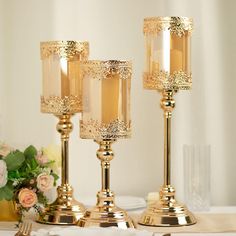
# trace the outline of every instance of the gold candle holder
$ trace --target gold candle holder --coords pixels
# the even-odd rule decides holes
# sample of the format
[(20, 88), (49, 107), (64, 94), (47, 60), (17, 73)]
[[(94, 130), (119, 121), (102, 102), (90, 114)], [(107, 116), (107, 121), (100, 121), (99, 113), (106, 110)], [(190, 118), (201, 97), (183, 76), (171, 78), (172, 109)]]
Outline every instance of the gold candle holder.
[(171, 122), (172, 112), (175, 106), (175, 101), (172, 96), (179, 90), (183, 89), (184, 90), (190, 89), (192, 84), (192, 77), (190, 69), (190, 38), (192, 30), (192, 19), (185, 17), (157, 17), (155, 18), (146, 18), (144, 21), (144, 34), (146, 38), (146, 66), (143, 78), (145, 89), (150, 89), (157, 90), (162, 94), (161, 107), (164, 112), (164, 183), (160, 190), (160, 197), (159, 201), (149, 206), (147, 210), (142, 215), (139, 223), (143, 225), (154, 226), (181, 226), (195, 224), (196, 221), (192, 213), (183, 205), (178, 203), (175, 198), (175, 190), (171, 184)]
[(132, 70), (130, 62), (124, 61), (89, 61), (85, 62), (80, 62), (83, 81), (83, 106), (82, 119), (80, 122), (80, 137), (86, 139), (92, 139), (99, 144), (99, 148), (97, 152), (97, 157), (101, 162), (101, 167), (102, 187), (97, 196), (97, 203), (95, 207), (86, 211), (83, 217), (78, 221), (78, 225), (82, 227), (96, 226), (103, 227), (108, 227), (113, 226), (125, 229), (128, 228), (134, 228), (134, 224), (132, 220), (125, 211), (116, 206), (115, 203), (114, 193), (110, 189), (110, 162), (113, 158), (114, 154), (111, 148), (111, 144), (120, 138), (129, 138), (131, 131), (130, 109), (129, 105), (130, 97), (130, 86)]
[(57, 130), (61, 135), (61, 152), (62, 158), (61, 185), (57, 187), (57, 199), (45, 209), (42, 215), (38, 218), (37, 222), (48, 224), (52, 224), (67, 225), (76, 224), (79, 219), (83, 216), (85, 209), (83, 205), (74, 199), (73, 194), (73, 189), (69, 182), (69, 167), (68, 163), (69, 153), (69, 135), (73, 128), (73, 125), (70, 120), (71, 116), (74, 114), (82, 111), (82, 83), (80, 77), (80, 72), (79, 61), (88, 59), (89, 47), (88, 42), (66, 41), (55, 41), (51, 42), (41, 42), (41, 57), (43, 65), (43, 94), (41, 97), (41, 112), (46, 113), (51, 113), (58, 117), (59, 121), (57, 125)]

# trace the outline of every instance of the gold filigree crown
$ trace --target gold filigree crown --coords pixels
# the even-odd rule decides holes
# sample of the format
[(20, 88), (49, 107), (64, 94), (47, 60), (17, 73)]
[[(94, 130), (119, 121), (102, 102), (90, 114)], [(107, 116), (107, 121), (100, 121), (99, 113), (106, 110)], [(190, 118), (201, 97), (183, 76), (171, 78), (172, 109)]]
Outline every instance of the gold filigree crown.
[(93, 60), (89, 60), (87, 61), (82, 61), (80, 62), (82, 75), (87, 75), (95, 79), (103, 79), (112, 78), (112, 75), (114, 75), (118, 74), (120, 77), (120, 79), (127, 79), (131, 78), (132, 72), (132, 63), (129, 61), (110, 60), (106, 61)]
[(144, 19), (144, 25), (143, 30), (144, 34), (157, 34), (162, 31), (164, 30), (168, 30), (173, 34), (178, 35), (176, 36), (182, 37), (187, 31), (190, 35), (192, 32), (193, 26), (193, 22), (192, 18), (184, 17), (150, 17)]
[(41, 58), (42, 60), (54, 54), (54, 55), (58, 55), (61, 58), (65, 58), (69, 59), (72, 58), (77, 55), (81, 55), (83, 57), (81, 58), (87, 59), (89, 54), (89, 44), (88, 42), (70, 41), (50, 41), (46, 42), (41, 42), (40, 44), (41, 54)]

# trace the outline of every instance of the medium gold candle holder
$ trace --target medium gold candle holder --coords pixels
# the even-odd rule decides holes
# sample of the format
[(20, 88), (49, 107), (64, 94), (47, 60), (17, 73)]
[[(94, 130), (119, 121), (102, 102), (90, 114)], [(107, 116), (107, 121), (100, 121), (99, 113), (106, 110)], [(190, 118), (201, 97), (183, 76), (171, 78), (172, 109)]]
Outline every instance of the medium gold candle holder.
[(172, 112), (175, 106), (175, 101), (172, 97), (177, 91), (182, 89), (186, 90), (191, 88), (192, 82), (192, 78), (190, 68), (190, 38), (192, 30), (192, 19), (185, 17), (157, 17), (155, 18), (146, 18), (144, 21), (144, 34), (146, 38), (146, 54), (147, 60), (144, 75), (144, 88), (149, 89), (157, 90), (162, 94), (161, 107), (164, 112), (164, 183), (160, 190), (160, 197), (159, 201), (149, 206), (140, 218), (139, 223), (143, 225), (154, 226), (178, 226), (191, 225), (197, 223), (192, 213), (183, 205), (177, 202), (175, 198), (175, 190), (171, 184), (171, 122)]
[(89, 46), (87, 42), (67, 41), (54, 41), (52, 42), (41, 42), (41, 57), (43, 65), (43, 94), (41, 97), (41, 112), (46, 113), (51, 113), (58, 117), (59, 121), (57, 125), (57, 130), (61, 135), (61, 156), (62, 160), (61, 181), (61, 186), (58, 186), (57, 191), (57, 197), (55, 201), (46, 208), (42, 215), (40, 215), (37, 221), (40, 223), (62, 225), (71, 225), (76, 224), (78, 220), (82, 217), (85, 211), (85, 207), (73, 198), (73, 189), (69, 182), (69, 166), (68, 162), (69, 154), (69, 136), (73, 128), (73, 125), (70, 120), (71, 116), (76, 113), (81, 112), (82, 108), (81, 82), (79, 74), (79, 61), (88, 59), (88, 54)]
[(114, 154), (111, 148), (111, 144), (120, 138), (127, 138), (130, 136), (131, 128), (129, 101), (130, 101), (130, 85), (132, 70), (130, 62), (124, 61), (89, 61), (85, 62), (80, 62), (83, 81), (83, 99), (84, 103), (83, 106), (82, 119), (80, 122), (80, 138), (92, 139), (99, 144), (99, 148), (97, 151), (97, 157), (101, 162), (102, 189), (97, 194), (97, 203), (95, 207), (86, 211), (83, 217), (78, 221), (78, 225), (82, 227), (96, 226), (101, 227), (108, 227), (113, 226), (125, 229), (128, 228), (134, 228), (134, 224), (132, 220), (128, 215), (125, 210), (121, 209), (115, 205), (115, 197), (110, 188), (110, 162), (113, 158)]

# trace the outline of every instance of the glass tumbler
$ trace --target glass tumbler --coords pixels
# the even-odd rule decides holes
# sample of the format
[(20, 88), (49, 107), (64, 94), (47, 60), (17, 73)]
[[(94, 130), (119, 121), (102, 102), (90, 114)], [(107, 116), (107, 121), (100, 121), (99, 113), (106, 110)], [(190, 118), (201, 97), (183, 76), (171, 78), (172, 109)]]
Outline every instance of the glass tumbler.
[(210, 177), (211, 173), (210, 168), (210, 145), (183, 145), (184, 169), (184, 190), (185, 202), (189, 209), (193, 211), (206, 211), (210, 210)]

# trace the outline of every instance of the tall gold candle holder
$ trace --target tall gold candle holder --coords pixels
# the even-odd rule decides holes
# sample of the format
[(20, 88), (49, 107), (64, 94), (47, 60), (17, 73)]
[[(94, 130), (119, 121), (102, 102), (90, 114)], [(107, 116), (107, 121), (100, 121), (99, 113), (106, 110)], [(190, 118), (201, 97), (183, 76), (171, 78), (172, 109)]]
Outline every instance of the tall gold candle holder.
[(143, 78), (144, 86), (145, 89), (158, 90), (162, 95), (161, 103), (160, 105), (164, 112), (164, 183), (160, 190), (160, 198), (158, 202), (149, 206), (147, 210), (143, 213), (139, 222), (141, 224), (151, 226), (179, 226), (195, 224), (196, 221), (193, 215), (185, 206), (178, 203), (175, 198), (175, 190), (171, 183), (171, 122), (172, 112), (175, 106), (175, 101), (172, 96), (179, 90), (187, 90), (191, 88), (192, 82), (192, 77), (190, 69), (190, 40), (192, 29), (192, 19), (185, 17), (157, 17), (155, 18), (146, 18), (144, 21), (144, 33), (146, 40), (146, 67)]
[(76, 224), (78, 220), (82, 217), (85, 211), (84, 206), (73, 198), (73, 189), (69, 182), (69, 167), (68, 163), (69, 153), (69, 135), (73, 129), (73, 125), (70, 120), (71, 116), (74, 114), (82, 111), (82, 83), (80, 77), (80, 72), (79, 61), (83, 60), (87, 60), (89, 51), (89, 46), (88, 42), (67, 41), (54, 41), (50, 42), (41, 42), (41, 56), (43, 67), (43, 93), (41, 97), (41, 112), (46, 113), (51, 113), (58, 117), (59, 121), (57, 125), (57, 130), (61, 135), (61, 155), (62, 160), (61, 181), (61, 186), (58, 186), (57, 191), (57, 199), (47, 207), (37, 221), (41, 223), (65, 225)]
[(88, 61), (86, 62), (80, 62), (83, 81), (83, 106), (82, 119), (80, 122), (80, 137), (86, 139), (92, 139), (99, 144), (99, 148), (97, 151), (97, 157), (101, 162), (101, 169), (102, 185), (101, 189), (97, 194), (97, 203), (95, 207), (86, 211), (83, 217), (78, 221), (78, 225), (82, 227), (96, 226), (103, 227), (108, 227), (113, 226), (125, 229), (135, 227), (132, 219), (128, 216), (126, 212), (115, 205), (114, 193), (110, 190), (110, 162), (113, 158), (114, 155), (111, 146), (113, 142), (120, 138), (129, 138), (131, 131), (130, 108), (129, 104), (130, 98), (130, 86), (132, 70), (130, 61)]

